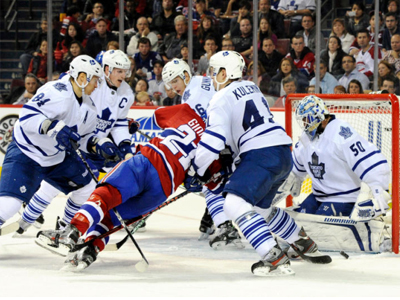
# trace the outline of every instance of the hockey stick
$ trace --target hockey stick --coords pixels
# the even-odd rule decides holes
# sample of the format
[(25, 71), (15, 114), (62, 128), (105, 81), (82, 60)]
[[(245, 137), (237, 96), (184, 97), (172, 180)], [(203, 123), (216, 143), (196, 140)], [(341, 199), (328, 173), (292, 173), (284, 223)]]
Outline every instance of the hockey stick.
[(138, 133), (145, 137), (149, 140), (153, 139), (151, 138), (153, 137), (151, 137), (142, 131), (141, 130), (137, 130)]
[[(189, 191), (185, 190), (185, 191), (172, 198), (167, 200), (159, 206), (154, 209), (151, 211), (145, 214), (129, 220), (125, 222), (129, 225), (128, 226), (136, 222), (137, 222), (136, 226), (130, 231), (133, 235), (140, 227), (153, 213), (183, 197), (190, 193)], [(120, 241), (115, 244), (107, 244), (105, 250), (108, 251), (117, 251), (125, 243), (129, 236), (127, 235), (124, 239)], [(119, 228), (116, 231), (120, 230), (122, 227), (118, 226), (113, 229)], [(104, 236), (99, 236), (95, 239), (106, 237)], [(114, 231), (109, 234), (116, 232)], [(76, 245), (79, 246), (81, 245)]]
[[(127, 226), (124, 221), (114, 206), (113, 210), (119, 220), (121, 224), (128, 234), (130, 238), (143, 258), (144, 262), (142, 261), (138, 262), (135, 266), (138, 271), (141, 272), (145, 272), (147, 269), (149, 264), (139, 246), (127, 227)], [(98, 183), (98, 179), (97, 178), (93, 172), (90, 166), (78, 148), (77, 144), (76, 143), (71, 141), (71, 143), (75, 151), (80, 158), (83, 163), (95, 182)]]
[(16, 221), (5, 226), (0, 228), (0, 236), (6, 235), (14, 232), (19, 229), (19, 223), (20, 222)]

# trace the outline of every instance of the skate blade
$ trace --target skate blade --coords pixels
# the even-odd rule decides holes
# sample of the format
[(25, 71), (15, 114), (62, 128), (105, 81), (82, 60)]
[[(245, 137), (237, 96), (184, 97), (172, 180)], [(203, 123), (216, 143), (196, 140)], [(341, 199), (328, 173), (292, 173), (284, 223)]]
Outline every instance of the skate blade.
[(271, 271), (269, 266), (261, 267), (258, 268), (252, 271), (255, 276), (266, 277), (276, 277), (291, 276), (295, 275), (295, 273), (288, 264), (284, 264), (286, 265), (281, 265), (279, 266), (275, 269)]
[(41, 228), (43, 224), (35, 221), (32, 225), (36, 228), (39, 229)]
[(235, 247), (239, 249), (244, 249), (245, 247), (242, 243), (240, 239), (232, 241), (231, 241), (227, 243), (226, 241), (219, 241), (212, 244), (211, 247), (215, 250), (220, 250), (228, 248)]
[(208, 240), (210, 235), (207, 233), (201, 233), (201, 234), (198, 239), (200, 241), (204, 240)]
[(53, 253), (61, 256), (66, 257), (68, 253), (70, 250), (70, 248), (62, 244), (58, 244), (60, 245), (57, 247), (51, 245), (51, 240), (43, 235), (40, 235), (40, 233), (36, 239), (35, 238), (35, 243), (41, 247)]
[(60, 270), (60, 271), (65, 272), (70, 272), (77, 273), (81, 272), (89, 266), (87, 264), (83, 262), (79, 262), (78, 266), (76, 266), (70, 263), (65, 263), (65, 264)]

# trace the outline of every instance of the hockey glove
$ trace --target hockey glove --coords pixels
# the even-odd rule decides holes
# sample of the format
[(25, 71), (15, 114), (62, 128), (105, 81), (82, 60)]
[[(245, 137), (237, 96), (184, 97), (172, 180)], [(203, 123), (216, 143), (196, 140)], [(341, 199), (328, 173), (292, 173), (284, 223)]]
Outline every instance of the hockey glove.
[(72, 151), (73, 149), (71, 142), (78, 144), (78, 142), (81, 138), (79, 134), (74, 130), (68, 126), (62, 121), (57, 120), (53, 121), (47, 119), (42, 123), (40, 132), (42, 134), (46, 134), (50, 137), (56, 140), (59, 143), (55, 147), (61, 151), (63, 151), (66, 149)]
[(128, 119), (129, 133), (131, 134), (135, 134), (140, 127), (140, 123), (131, 118), (126, 118)]
[(191, 176), (187, 173), (184, 180), (184, 186), (186, 189), (187, 190), (194, 193), (195, 192), (201, 192), (203, 187), (203, 185), (198, 179), (196, 175), (192, 176)]
[(224, 176), (228, 177), (229, 176), (233, 173), (232, 168), (233, 163), (233, 159), (231, 151), (227, 148), (226, 148), (220, 152), (219, 157), (220, 162), (222, 167), (222, 169)]
[(361, 185), (361, 190), (353, 209), (350, 215), (350, 219), (360, 222), (367, 222), (379, 216), (380, 215), (385, 214), (388, 208), (388, 202), (390, 199), (390, 195), (380, 187), (374, 187), (370, 189), (366, 183), (362, 182)]
[(95, 144), (96, 153), (101, 156), (105, 158), (107, 162), (107, 160), (116, 161), (120, 161), (121, 159), (118, 148), (116, 147), (112, 141), (108, 138), (103, 138), (99, 140), (98, 139), (94, 142)]
[(134, 152), (133, 154), (132, 148), (133, 146), (134, 150), (135, 148), (134, 144), (132, 147), (131, 145), (129, 140), (125, 140), (121, 142), (118, 147), (119, 151), (120, 152), (123, 159), (127, 159), (133, 156)]

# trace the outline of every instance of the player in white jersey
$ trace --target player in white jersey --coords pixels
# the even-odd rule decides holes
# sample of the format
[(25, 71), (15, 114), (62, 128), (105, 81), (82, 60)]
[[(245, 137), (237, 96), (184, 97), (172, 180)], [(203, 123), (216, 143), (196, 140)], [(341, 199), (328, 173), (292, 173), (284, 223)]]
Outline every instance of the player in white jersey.
[[(114, 143), (118, 148), (120, 157), (126, 159), (132, 156), (132, 152), (127, 117), (128, 112), (134, 101), (134, 96), (132, 90), (125, 81), (125, 77), (130, 76), (130, 62), (126, 54), (119, 50), (110, 50), (104, 53), (102, 62), (104, 74), (102, 78), (105, 83), (103, 84), (91, 94), (91, 97), (96, 104), (97, 116), (97, 121), (92, 128), (98, 139), (106, 139), (110, 134)], [(33, 197), (26, 208), (19, 222), (20, 228), (17, 232), (21, 234), (34, 222), (60, 192), (58, 189), (45, 181), (43, 181), (40, 188)], [(81, 205), (90, 195), (91, 191), (85, 197), (77, 196), (75, 191), (68, 198), (63, 218), (59, 222), (62, 227), (69, 223), (72, 218), (79, 209)], [(103, 168), (105, 164), (105, 158), (95, 153), (87, 153), (86, 157), (96, 175)], [(113, 159), (108, 165), (116, 163)]]
[(290, 261), (274, 240), (271, 231), (285, 240), (304, 257), (319, 256), (314, 262), (327, 263), (331, 261), (330, 256), (321, 256), (316, 245), (294, 221), (289, 215), (279, 208), (271, 207), (271, 203), (279, 187), (289, 174), (292, 167), (292, 161), (290, 147), (292, 142), (282, 127), (274, 121), (266, 100), (256, 85), (249, 81), (240, 81), (245, 63), (240, 54), (234, 51), (220, 51), (210, 59), (210, 73), (217, 91), (211, 101), (207, 111), (208, 117), (206, 130), (201, 139), (196, 153), (195, 162), (199, 176), (204, 176), (208, 167), (212, 161), (218, 158), (220, 152), (227, 146), (232, 150), (234, 160), (233, 171), (223, 191), (225, 198), (224, 210), (227, 216), (236, 223), (243, 234), (261, 257), (261, 261), (252, 265), (252, 271), (255, 275), (266, 276), (293, 275), (294, 271), (290, 268)]
[(75, 153), (73, 144), (79, 143), (81, 151), (87, 151), (91, 147), (110, 156), (116, 155), (115, 149), (97, 138), (93, 132), (96, 123), (96, 107), (90, 96), (96, 88), (103, 74), (101, 67), (95, 60), (86, 55), (80, 55), (70, 64), (70, 74), (57, 81), (49, 82), (40, 88), (32, 99), (22, 107), (19, 118), (14, 127), (14, 137), (8, 148), (4, 161), (0, 183), (0, 226), (20, 209), (23, 202), (28, 203), (44, 178), (66, 194), (79, 189), (83, 195), (93, 190), (95, 184), (83, 164), (79, 162)]
[[(342, 241), (343, 227), (334, 226), (336, 222), (326, 222), (316, 217), (308, 217), (301, 214), (291, 214), (297, 219), (301, 220), (303, 225), (311, 228), (318, 222), (319, 231), (323, 232), (321, 240), (328, 241), (331, 245), (323, 245), (323, 249), (336, 250), (335, 245), (340, 244), (341, 250), (366, 251), (379, 251), (380, 237), (383, 229), (377, 222), (369, 224), (369, 228), (351, 221), (369, 221), (386, 212), (390, 196), (386, 191), (389, 187), (390, 170), (386, 159), (375, 145), (367, 141), (352, 128), (350, 124), (330, 114), (322, 99), (312, 95), (304, 98), (299, 103), (296, 110), (296, 118), (303, 131), (299, 141), (295, 146), (292, 154), (294, 162), (292, 173), (280, 188), (280, 192), (296, 196), (300, 194), (301, 184), (308, 174), (312, 181), (312, 193), (301, 203), (294, 210), (298, 212), (317, 215), (347, 217), (347, 227), (352, 226), (352, 231)], [(375, 229), (377, 227), (377, 239), (373, 240)], [(327, 237), (327, 233), (332, 233), (332, 239)], [(330, 229), (324, 232), (323, 226)], [(320, 240), (317, 235), (314, 240)], [(340, 223), (339, 218), (336, 223)]]
[[(165, 85), (174, 90), (177, 94), (182, 96), (182, 103), (186, 103), (190, 97), (197, 99), (203, 99), (205, 104), (191, 107), (196, 110), (202, 115), (204, 120), (207, 118), (206, 111), (203, 109), (208, 107), (208, 103), (215, 94), (215, 90), (210, 77), (204, 76), (191, 76), (189, 67), (184, 64), (178, 59), (174, 59), (165, 66), (162, 73), (163, 81)], [(202, 190), (206, 197), (206, 205), (211, 214), (212, 219), (217, 227), (221, 227), (217, 235), (221, 234), (222, 229), (224, 233), (224, 243), (233, 243), (241, 248), (240, 237), (237, 231), (231, 224), (229, 219), (223, 211), (223, 199), (219, 192), (219, 186), (210, 183), (209, 187), (205, 186)], [(190, 187), (193, 181), (188, 175), (185, 181), (185, 187), (191, 191), (202, 191), (201, 186), (194, 187)], [(212, 231), (200, 224), (200, 231), (203, 233), (200, 239), (206, 239)], [(215, 248), (219, 241), (215, 240)], [(203, 215), (202, 223), (205, 218)], [(202, 111), (199, 111), (199, 106)]]

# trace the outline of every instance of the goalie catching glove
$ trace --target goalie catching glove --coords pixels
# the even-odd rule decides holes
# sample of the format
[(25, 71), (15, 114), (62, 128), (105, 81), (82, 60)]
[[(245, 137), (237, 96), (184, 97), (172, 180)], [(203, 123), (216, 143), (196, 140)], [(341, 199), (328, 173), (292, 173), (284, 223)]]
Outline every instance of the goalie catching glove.
[(382, 187), (378, 186), (370, 188), (366, 183), (362, 182), (361, 185), (361, 190), (353, 209), (350, 215), (350, 219), (360, 222), (367, 222), (381, 215), (386, 213), (389, 208), (388, 203), (391, 198), (389, 194), (385, 191), (384, 191)]
[(290, 195), (294, 197), (298, 197), (300, 195), (302, 183), (303, 182), (302, 178), (296, 176), (292, 171), (287, 178), (279, 188), (272, 202), (272, 205), (275, 205), (285, 198)]

